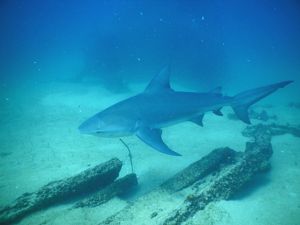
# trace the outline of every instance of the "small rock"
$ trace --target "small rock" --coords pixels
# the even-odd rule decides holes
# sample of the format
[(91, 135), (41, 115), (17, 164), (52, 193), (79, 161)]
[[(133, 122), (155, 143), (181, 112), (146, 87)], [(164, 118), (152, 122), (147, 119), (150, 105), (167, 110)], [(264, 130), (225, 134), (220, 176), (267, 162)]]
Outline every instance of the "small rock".
[(151, 219), (157, 216), (159, 214), (157, 212), (153, 212), (150, 217)]

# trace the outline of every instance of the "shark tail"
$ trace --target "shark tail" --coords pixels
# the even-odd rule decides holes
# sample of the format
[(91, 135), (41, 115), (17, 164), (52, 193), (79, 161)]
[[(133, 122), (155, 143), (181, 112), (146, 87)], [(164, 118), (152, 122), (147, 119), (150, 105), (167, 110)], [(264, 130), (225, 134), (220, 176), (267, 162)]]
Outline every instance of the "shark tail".
[(231, 106), (239, 119), (248, 124), (251, 124), (248, 113), (248, 110), (249, 106), (250, 106), (258, 101), (274, 92), (280, 88), (282, 88), (293, 82), (294, 81), (284, 81), (282, 82), (281, 82), (266, 86), (249, 90), (247, 91), (242, 92), (233, 97), (233, 102), (232, 100)]

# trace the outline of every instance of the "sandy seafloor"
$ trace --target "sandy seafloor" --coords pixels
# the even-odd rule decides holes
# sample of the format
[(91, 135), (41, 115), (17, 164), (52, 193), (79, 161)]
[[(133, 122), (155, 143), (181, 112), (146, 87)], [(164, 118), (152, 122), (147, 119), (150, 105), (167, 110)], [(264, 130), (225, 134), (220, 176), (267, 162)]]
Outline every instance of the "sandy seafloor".
[[(85, 169), (115, 157), (121, 159), (124, 164), (120, 176), (130, 172), (130, 166), (126, 150), (118, 139), (103, 138), (81, 135), (77, 129), (78, 125), (89, 116), (120, 100), (137, 93), (142, 87), (133, 87), (131, 93), (110, 93), (97, 85), (87, 84), (53, 83), (22, 84), (17, 88), (1, 86), (1, 105), (0, 118), (1, 122), (0, 145), (0, 206), (4, 206), (25, 192), (32, 192), (51, 181), (60, 179), (77, 174)], [(33, 214), (22, 220), (19, 224), (73, 224), (97, 224), (105, 218), (121, 209), (137, 197), (150, 191), (176, 172), (205, 155), (215, 148), (227, 146), (236, 150), (244, 150), (245, 143), (248, 139), (242, 136), (241, 131), (247, 126), (240, 121), (230, 120), (225, 116), (220, 118), (209, 112), (204, 119), (204, 127), (199, 127), (189, 122), (183, 123), (163, 129), (163, 137), (169, 146), (183, 155), (182, 157), (174, 157), (162, 154), (152, 149), (133, 136), (123, 138), (132, 150), (133, 155), (134, 169), (138, 176), (139, 188), (135, 196), (128, 199), (120, 199), (116, 198), (104, 205), (92, 208), (69, 210), (72, 204), (63, 204)], [(250, 225), (296, 225), (300, 223), (300, 139), (289, 134), (274, 137), (272, 141), (274, 153), (271, 159), (272, 168), (268, 173), (258, 176), (250, 186), (237, 195), (234, 199), (210, 204), (205, 210), (196, 214), (194, 220), (195, 224), (216, 225), (230, 224), (235, 225), (245, 224)], [(294, 98), (283, 101), (276, 101), (281, 94), (287, 96), (285, 92), (280, 90), (267, 99), (260, 102), (256, 107), (258, 109), (266, 107), (267, 112), (278, 117), (278, 121), (269, 121), (283, 124), (300, 125), (300, 109), (288, 107), (288, 103)], [(229, 107), (222, 110), (225, 115), (232, 112)], [(253, 120), (255, 124), (261, 121)], [(143, 219), (140, 224), (145, 224)]]

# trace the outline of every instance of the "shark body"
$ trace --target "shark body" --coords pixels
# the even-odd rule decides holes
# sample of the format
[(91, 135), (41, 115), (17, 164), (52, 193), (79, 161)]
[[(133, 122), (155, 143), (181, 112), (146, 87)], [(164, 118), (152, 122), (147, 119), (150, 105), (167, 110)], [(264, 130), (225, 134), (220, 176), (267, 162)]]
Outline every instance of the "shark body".
[(202, 93), (174, 91), (170, 86), (169, 82), (170, 72), (167, 66), (159, 74), (154, 77), (143, 92), (139, 94), (119, 102), (96, 114), (82, 123), (79, 127), (80, 132), (86, 134), (90, 134), (107, 137), (121, 137), (131, 135), (135, 135), (144, 142), (153, 148), (163, 153), (176, 156), (180, 156), (180, 154), (170, 149), (163, 141), (161, 137), (162, 132), (161, 128), (181, 122), (188, 121), (194, 122), (198, 125), (203, 126), (202, 121), (205, 113), (211, 111), (218, 115), (222, 116), (221, 108), (225, 106), (231, 106), (239, 119), (248, 124), (250, 124), (248, 113), (249, 106), (270, 94), (292, 82), (293, 81), (285, 81), (262, 87), (249, 90), (232, 97), (222, 95), (219, 87), (209, 92)]

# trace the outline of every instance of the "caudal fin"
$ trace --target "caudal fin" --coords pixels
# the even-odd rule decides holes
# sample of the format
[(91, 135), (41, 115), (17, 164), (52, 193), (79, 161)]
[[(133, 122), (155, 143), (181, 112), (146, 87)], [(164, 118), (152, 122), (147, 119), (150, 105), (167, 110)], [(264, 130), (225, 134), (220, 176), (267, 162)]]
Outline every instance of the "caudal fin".
[(277, 89), (282, 88), (289, 84), (293, 82), (294, 81), (284, 81), (282, 82), (281, 82), (266, 86), (249, 90), (244, 92), (240, 93), (233, 97), (233, 101), (231, 105), (235, 113), (239, 119), (248, 124), (251, 124), (248, 113), (248, 107), (265, 97), (276, 91)]

